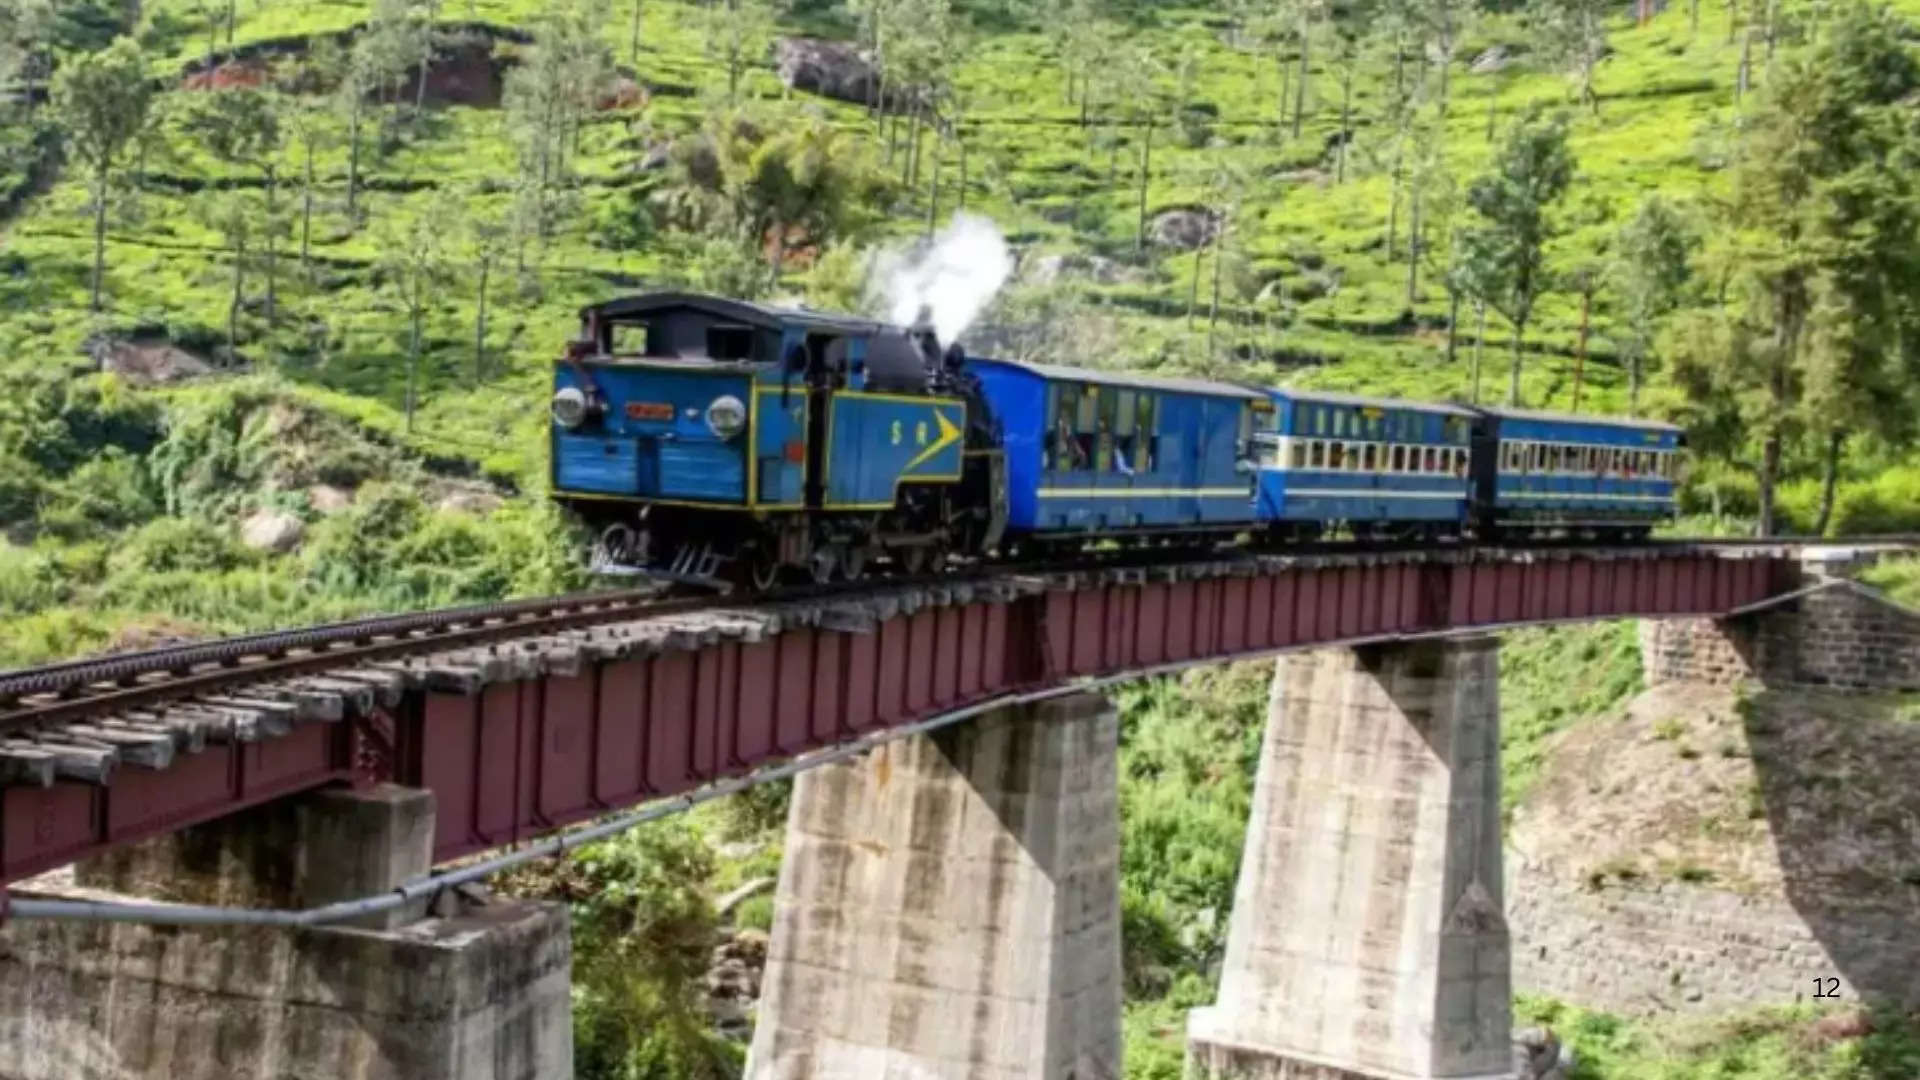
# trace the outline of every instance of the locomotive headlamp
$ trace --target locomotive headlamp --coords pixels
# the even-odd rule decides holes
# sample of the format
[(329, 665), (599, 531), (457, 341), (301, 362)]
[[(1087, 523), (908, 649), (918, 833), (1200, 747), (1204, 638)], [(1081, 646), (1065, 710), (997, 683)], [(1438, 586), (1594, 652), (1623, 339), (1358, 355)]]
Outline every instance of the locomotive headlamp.
[(705, 417), (707, 425), (714, 434), (722, 438), (729, 438), (744, 430), (747, 418), (746, 407), (740, 399), (731, 395), (723, 395), (709, 404)]
[(583, 391), (575, 387), (565, 387), (556, 392), (552, 399), (550, 409), (553, 420), (561, 426), (570, 430), (578, 428), (585, 420), (588, 414), (588, 399)]

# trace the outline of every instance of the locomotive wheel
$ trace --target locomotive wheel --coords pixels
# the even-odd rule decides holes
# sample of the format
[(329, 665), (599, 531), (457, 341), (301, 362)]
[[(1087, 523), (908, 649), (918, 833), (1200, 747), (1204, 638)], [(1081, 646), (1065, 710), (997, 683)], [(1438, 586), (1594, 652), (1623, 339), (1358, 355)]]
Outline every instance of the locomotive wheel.
[(869, 555), (868, 549), (860, 546), (851, 546), (846, 549), (842, 558), (842, 566), (845, 578), (850, 581), (858, 580), (865, 576)]
[(767, 552), (756, 550), (749, 554), (747, 564), (749, 583), (754, 592), (766, 592), (772, 590), (779, 580), (781, 568), (777, 559)]
[(631, 528), (623, 524), (611, 524), (598, 537), (591, 557), (593, 565), (627, 565), (637, 544), (637, 536)]
[(833, 579), (841, 564), (838, 550), (831, 546), (823, 546), (816, 549), (807, 561), (807, 570), (814, 584), (825, 585)]
[(928, 549), (922, 545), (913, 545), (900, 549), (900, 561), (905, 574), (917, 576), (924, 573), (928, 562)]

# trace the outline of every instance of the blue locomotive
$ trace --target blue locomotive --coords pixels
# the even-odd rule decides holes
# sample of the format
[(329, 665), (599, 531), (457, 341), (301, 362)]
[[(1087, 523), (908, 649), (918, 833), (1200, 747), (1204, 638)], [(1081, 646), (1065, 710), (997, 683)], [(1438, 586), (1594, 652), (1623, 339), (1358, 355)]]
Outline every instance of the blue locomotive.
[(1485, 541), (1516, 534), (1641, 537), (1671, 515), (1682, 433), (1671, 425), (1142, 376), (975, 357), (921, 329), (688, 293), (654, 293), (590, 306), (581, 312), (581, 332), (554, 370), (551, 459), (553, 496), (595, 528), (597, 568), (768, 588), (785, 576), (821, 581), (858, 578), (881, 566), (916, 574), (960, 558), (1024, 558), (1076, 550), (1090, 543), (1271, 546), (1343, 532), (1367, 540)]

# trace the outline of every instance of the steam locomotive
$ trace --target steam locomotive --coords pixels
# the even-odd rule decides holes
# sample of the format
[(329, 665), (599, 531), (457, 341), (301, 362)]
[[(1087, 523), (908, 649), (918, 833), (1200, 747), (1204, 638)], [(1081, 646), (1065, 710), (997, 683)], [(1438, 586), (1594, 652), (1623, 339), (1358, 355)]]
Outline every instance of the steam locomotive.
[(581, 310), (581, 333), (554, 368), (551, 438), (552, 496), (596, 530), (595, 569), (769, 589), (784, 578), (822, 582), (863, 577), (881, 567), (916, 574), (959, 560), (1046, 558), (1098, 544), (1274, 548), (1344, 532), (1358, 539), (1486, 542), (1518, 535), (1572, 535), (1632, 541), (1672, 516), (1683, 432), (1668, 424), (1153, 377), (970, 356), (927, 329), (689, 293), (661, 292), (611, 300)]

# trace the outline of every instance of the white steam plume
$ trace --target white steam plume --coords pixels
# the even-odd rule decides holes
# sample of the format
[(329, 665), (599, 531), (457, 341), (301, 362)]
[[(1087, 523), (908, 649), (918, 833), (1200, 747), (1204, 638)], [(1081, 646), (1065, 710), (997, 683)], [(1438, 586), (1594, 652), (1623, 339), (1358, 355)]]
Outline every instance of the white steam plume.
[(870, 280), (879, 294), (889, 320), (901, 325), (913, 324), (925, 308), (941, 344), (951, 344), (975, 321), (1014, 269), (1014, 259), (1004, 238), (991, 219), (960, 212), (927, 243), (907, 251), (891, 250), (879, 253)]

